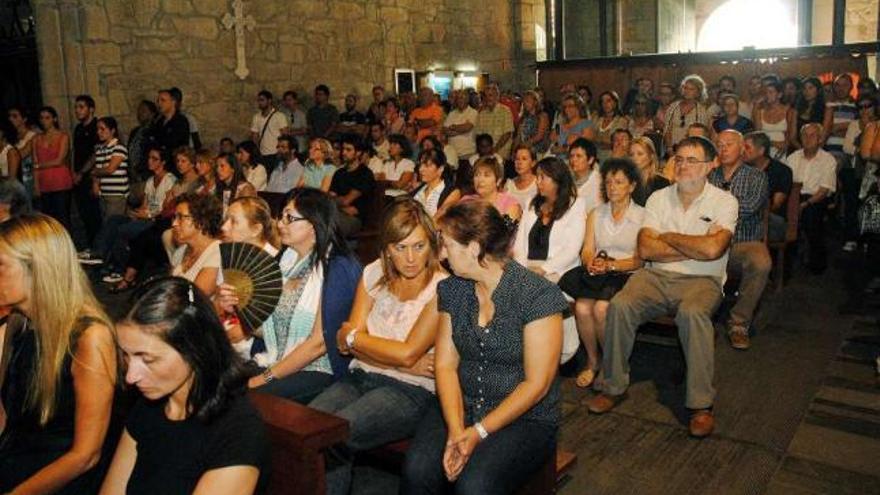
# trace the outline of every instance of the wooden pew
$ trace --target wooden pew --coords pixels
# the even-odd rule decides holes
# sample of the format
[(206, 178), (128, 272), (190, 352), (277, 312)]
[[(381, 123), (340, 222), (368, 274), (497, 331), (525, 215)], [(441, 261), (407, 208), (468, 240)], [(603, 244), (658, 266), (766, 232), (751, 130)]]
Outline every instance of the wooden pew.
[(322, 495), (326, 493), (324, 451), (331, 446), (346, 440), (349, 434), (349, 426), (347, 421), (332, 415), (318, 411), (284, 399), (263, 393), (251, 391), (248, 396), (264, 420), (271, 443), (271, 473), (268, 490), (268, 495)]

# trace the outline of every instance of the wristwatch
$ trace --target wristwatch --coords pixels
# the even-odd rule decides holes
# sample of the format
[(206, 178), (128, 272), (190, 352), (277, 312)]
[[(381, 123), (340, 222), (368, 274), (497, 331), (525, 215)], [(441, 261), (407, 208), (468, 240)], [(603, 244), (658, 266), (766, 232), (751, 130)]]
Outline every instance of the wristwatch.
[(356, 334), (361, 329), (357, 328), (347, 334), (345, 340), (346, 340), (346, 344), (349, 349), (354, 349)]
[(485, 440), (489, 435), (488, 431), (484, 427), (481, 422), (474, 423), (474, 427), (481, 439), (481, 440)]

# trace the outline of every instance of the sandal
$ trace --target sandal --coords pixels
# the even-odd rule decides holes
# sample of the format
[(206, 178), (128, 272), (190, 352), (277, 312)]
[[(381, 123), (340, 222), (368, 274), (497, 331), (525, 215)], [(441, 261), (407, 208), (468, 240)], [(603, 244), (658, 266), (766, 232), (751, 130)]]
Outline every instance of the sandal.
[(108, 290), (109, 293), (114, 294), (126, 292), (137, 287), (138, 283), (136, 279), (132, 280), (123, 279), (116, 284), (111, 286)]
[(576, 379), (576, 385), (581, 388), (588, 388), (592, 384), (594, 380), (596, 375), (596, 371), (590, 368), (586, 368), (579, 373)]

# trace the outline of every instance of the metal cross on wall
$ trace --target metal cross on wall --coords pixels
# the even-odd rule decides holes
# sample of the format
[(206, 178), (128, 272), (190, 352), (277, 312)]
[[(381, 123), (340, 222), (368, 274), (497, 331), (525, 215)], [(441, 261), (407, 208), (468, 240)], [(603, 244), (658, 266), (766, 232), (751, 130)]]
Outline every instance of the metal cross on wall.
[(250, 15), (244, 15), (244, 0), (232, 0), (233, 14), (226, 13), (221, 22), (226, 29), (234, 29), (236, 40), (236, 68), (234, 72), (237, 77), (243, 80), (248, 76), (249, 72), (246, 61), (245, 38), (245, 30), (252, 31), (256, 25), (255, 19)]

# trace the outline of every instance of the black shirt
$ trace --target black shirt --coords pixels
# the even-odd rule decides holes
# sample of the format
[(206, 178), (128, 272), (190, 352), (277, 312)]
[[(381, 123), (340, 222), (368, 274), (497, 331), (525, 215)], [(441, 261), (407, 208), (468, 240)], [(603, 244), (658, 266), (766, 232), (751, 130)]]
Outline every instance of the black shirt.
[(363, 221), (365, 220), (364, 216), (367, 212), (369, 197), (370, 192), (374, 189), (375, 181), (373, 174), (366, 166), (360, 165), (353, 172), (344, 167), (339, 169), (335, 172), (331, 181), (330, 191), (341, 197), (347, 195), (352, 189), (360, 191), (361, 195), (351, 204), (358, 210), (357, 217)]
[[(500, 282), (490, 297), (495, 305), (495, 313), (485, 328), (478, 325), (479, 306), (474, 281), (453, 276), (443, 280), (437, 286), (439, 311), (448, 313), (451, 317), (452, 337), (460, 358), (458, 368), (459, 381), (462, 391), (467, 424), (479, 421), (498, 406), (525, 378), (524, 362), (524, 327), (532, 322), (563, 311), (569, 307), (563, 294), (557, 286), (514, 261), (506, 263)], [(558, 426), (560, 393), (558, 377), (544, 398), (518, 418)]]
[(339, 114), (339, 124), (346, 126), (350, 126), (366, 124), (367, 123), (367, 119), (364, 114), (361, 113), (356, 110), (349, 111), (345, 112)]
[(77, 173), (82, 169), (92, 155), (94, 155), (96, 145), (98, 144), (97, 129), (97, 119), (93, 118), (88, 124), (78, 123), (75, 127), (73, 141), (73, 163), (74, 169)]
[(670, 185), (670, 181), (665, 177), (656, 173), (647, 183), (640, 185), (633, 193), (632, 198), (635, 203), (641, 206), (645, 206), (647, 199), (656, 191), (662, 189)]
[(173, 150), (183, 146), (188, 146), (190, 142), (190, 134), (189, 123), (185, 116), (177, 111), (170, 119), (166, 119), (164, 116), (157, 121), (154, 128), (153, 134), (155, 142), (161, 146), (169, 153), (173, 153)]
[(532, 260), (547, 260), (549, 249), (549, 240), (553, 225), (552, 221), (545, 226), (539, 217), (529, 232), (528, 239), (528, 248), (527, 259)]
[[(787, 197), (791, 190), (793, 182), (793, 173), (791, 168), (777, 160), (771, 159), (765, 171), (768, 177), (768, 188), (771, 201), (774, 193), (784, 193)], [(782, 210), (776, 213), (784, 217), (787, 213), (784, 205)]]
[(307, 113), (307, 122), (309, 127), (310, 137), (314, 138), (319, 137), (326, 137), (328, 132), (339, 120), (339, 116), (338, 111), (334, 105), (327, 104), (323, 106), (314, 106), (309, 109)]
[(137, 458), (127, 485), (126, 494), (191, 494), (204, 473), (211, 470), (234, 466), (253, 466), (261, 470), (257, 493), (265, 486), (269, 468), (269, 442), (262, 421), (245, 395), (232, 400), (227, 410), (209, 423), (204, 423), (193, 416), (181, 421), (172, 421), (167, 418), (164, 411), (166, 400), (148, 401), (142, 398), (134, 407), (127, 418), (126, 429), (137, 444)]

